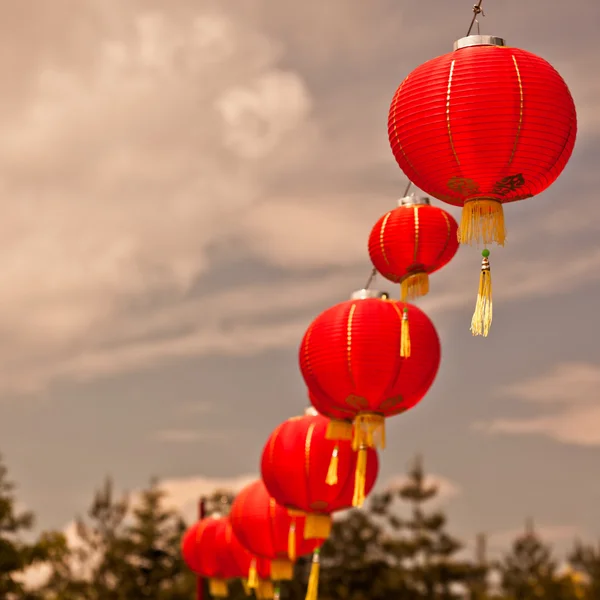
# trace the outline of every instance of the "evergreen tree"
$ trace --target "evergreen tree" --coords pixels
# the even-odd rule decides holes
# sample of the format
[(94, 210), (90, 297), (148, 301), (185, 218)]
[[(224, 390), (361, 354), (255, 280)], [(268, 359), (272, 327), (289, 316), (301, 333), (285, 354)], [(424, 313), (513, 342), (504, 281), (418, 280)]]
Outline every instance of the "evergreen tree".
[(32, 512), (28, 511), (17, 512), (15, 506), (14, 485), (8, 478), (8, 471), (0, 457), (0, 599), (5, 600), (33, 600), (37, 598), (36, 594), (25, 589), (21, 580), (25, 569), (35, 564), (45, 561), (54, 550), (62, 544), (61, 537), (54, 534), (47, 534), (35, 543), (28, 544), (21, 540), (21, 534), (31, 530), (34, 524), (34, 516)]
[(577, 542), (573, 551), (569, 557), (569, 561), (575, 571), (571, 576), (575, 590), (575, 594), (580, 598), (585, 598), (585, 600), (597, 600), (600, 596), (600, 542), (596, 545), (588, 544)]
[(574, 599), (572, 587), (567, 579), (558, 575), (557, 570), (557, 564), (552, 555), (551, 548), (541, 540), (534, 530), (532, 523), (528, 522), (524, 534), (520, 535), (514, 542), (511, 550), (497, 566), (501, 575), (501, 584), (503, 592), (510, 598), (516, 600), (533, 600), (541, 598), (548, 600), (569, 600)]

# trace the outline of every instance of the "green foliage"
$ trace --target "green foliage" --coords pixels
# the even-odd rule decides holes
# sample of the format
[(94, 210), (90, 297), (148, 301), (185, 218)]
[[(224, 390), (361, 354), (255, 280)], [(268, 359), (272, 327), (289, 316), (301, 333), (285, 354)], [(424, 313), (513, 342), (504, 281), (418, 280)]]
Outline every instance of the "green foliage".
[[(561, 574), (550, 548), (540, 540), (531, 526), (515, 540), (509, 552), (497, 563), (488, 568), (484, 556), (468, 562), (461, 553), (463, 544), (448, 532), (446, 514), (429, 506), (438, 494), (438, 487), (428, 482), (421, 459), (416, 459), (402, 485), (371, 497), (364, 509), (349, 511), (334, 522), (332, 534), (321, 550), (320, 600), (487, 600), (535, 600), (598, 600), (600, 596), (600, 547), (577, 543), (569, 559), (574, 571)], [(186, 525), (176, 512), (165, 507), (164, 493), (155, 480), (132, 502), (125, 496), (117, 498), (112, 482), (107, 479), (95, 494), (86, 518), (76, 520), (78, 543), (69, 545), (64, 535), (53, 532), (42, 534), (36, 542), (28, 544), (21, 538), (33, 525), (33, 514), (15, 511), (14, 487), (7, 479), (6, 469), (0, 462), (0, 600), (192, 600), (195, 596), (196, 578), (184, 565), (179, 551), (180, 540)], [(282, 600), (304, 600), (310, 567), (310, 557), (301, 557), (296, 564), (294, 580), (282, 585)], [(39, 590), (24, 590), (21, 579), (25, 569), (42, 561), (49, 567), (49, 578)], [(233, 497), (228, 491), (218, 490), (206, 500), (208, 512), (228, 513)], [(493, 594), (487, 581), (490, 569), (499, 574), (502, 596)], [(242, 600), (246, 598), (240, 582), (230, 582), (230, 600)]]

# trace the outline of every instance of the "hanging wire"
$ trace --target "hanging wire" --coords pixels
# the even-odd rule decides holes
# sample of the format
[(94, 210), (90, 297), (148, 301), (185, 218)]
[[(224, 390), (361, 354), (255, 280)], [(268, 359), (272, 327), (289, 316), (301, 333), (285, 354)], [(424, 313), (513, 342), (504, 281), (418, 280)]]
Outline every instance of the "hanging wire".
[(478, 3), (473, 6), (473, 16), (468, 30), (466, 35), (468, 36), (472, 34), (471, 33), (476, 23), (477, 25), (478, 34), (480, 33), (479, 26), (478, 16), (480, 15), (485, 16), (482, 7), (483, 0), (478, 0)]
[[(375, 278), (377, 274), (377, 270), (374, 267), (371, 271), (369, 276), (363, 289), (369, 289)], [(403, 197), (407, 196), (411, 188), (412, 184), (413, 183), (409, 180), (407, 185), (404, 191)]]

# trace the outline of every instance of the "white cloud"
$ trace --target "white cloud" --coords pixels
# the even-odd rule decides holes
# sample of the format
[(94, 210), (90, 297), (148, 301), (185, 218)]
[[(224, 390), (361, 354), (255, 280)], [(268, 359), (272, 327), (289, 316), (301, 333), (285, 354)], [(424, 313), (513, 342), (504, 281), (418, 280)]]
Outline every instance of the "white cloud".
[(488, 433), (498, 433), (518, 435), (529, 434), (544, 435), (560, 442), (583, 446), (600, 446), (600, 403), (598, 391), (600, 390), (600, 365), (573, 363), (565, 363), (557, 366), (552, 372), (499, 390), (498, 395), (512, 396), (536, 406), (536, 410), (543, 413), (532, 417), (517, 419), (498, 418), (488, 423), (476, 423), (475, 428)]

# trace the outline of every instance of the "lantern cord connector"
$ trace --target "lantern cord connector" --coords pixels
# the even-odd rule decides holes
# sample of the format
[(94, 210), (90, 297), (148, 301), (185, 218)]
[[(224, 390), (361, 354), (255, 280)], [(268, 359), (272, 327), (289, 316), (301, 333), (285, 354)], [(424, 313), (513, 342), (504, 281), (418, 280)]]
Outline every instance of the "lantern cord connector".
[(468, 36), (472, 34), (471, 33), (476, 23), (477, 25), (478, 34), (480, 33), (479, 26), (478, 15), (485, 17), (485, 14), (482, 7), (483, 0), (478, 0), (478, 3), (473, 6), (473, 16), (468, 30), (466, 35)]

